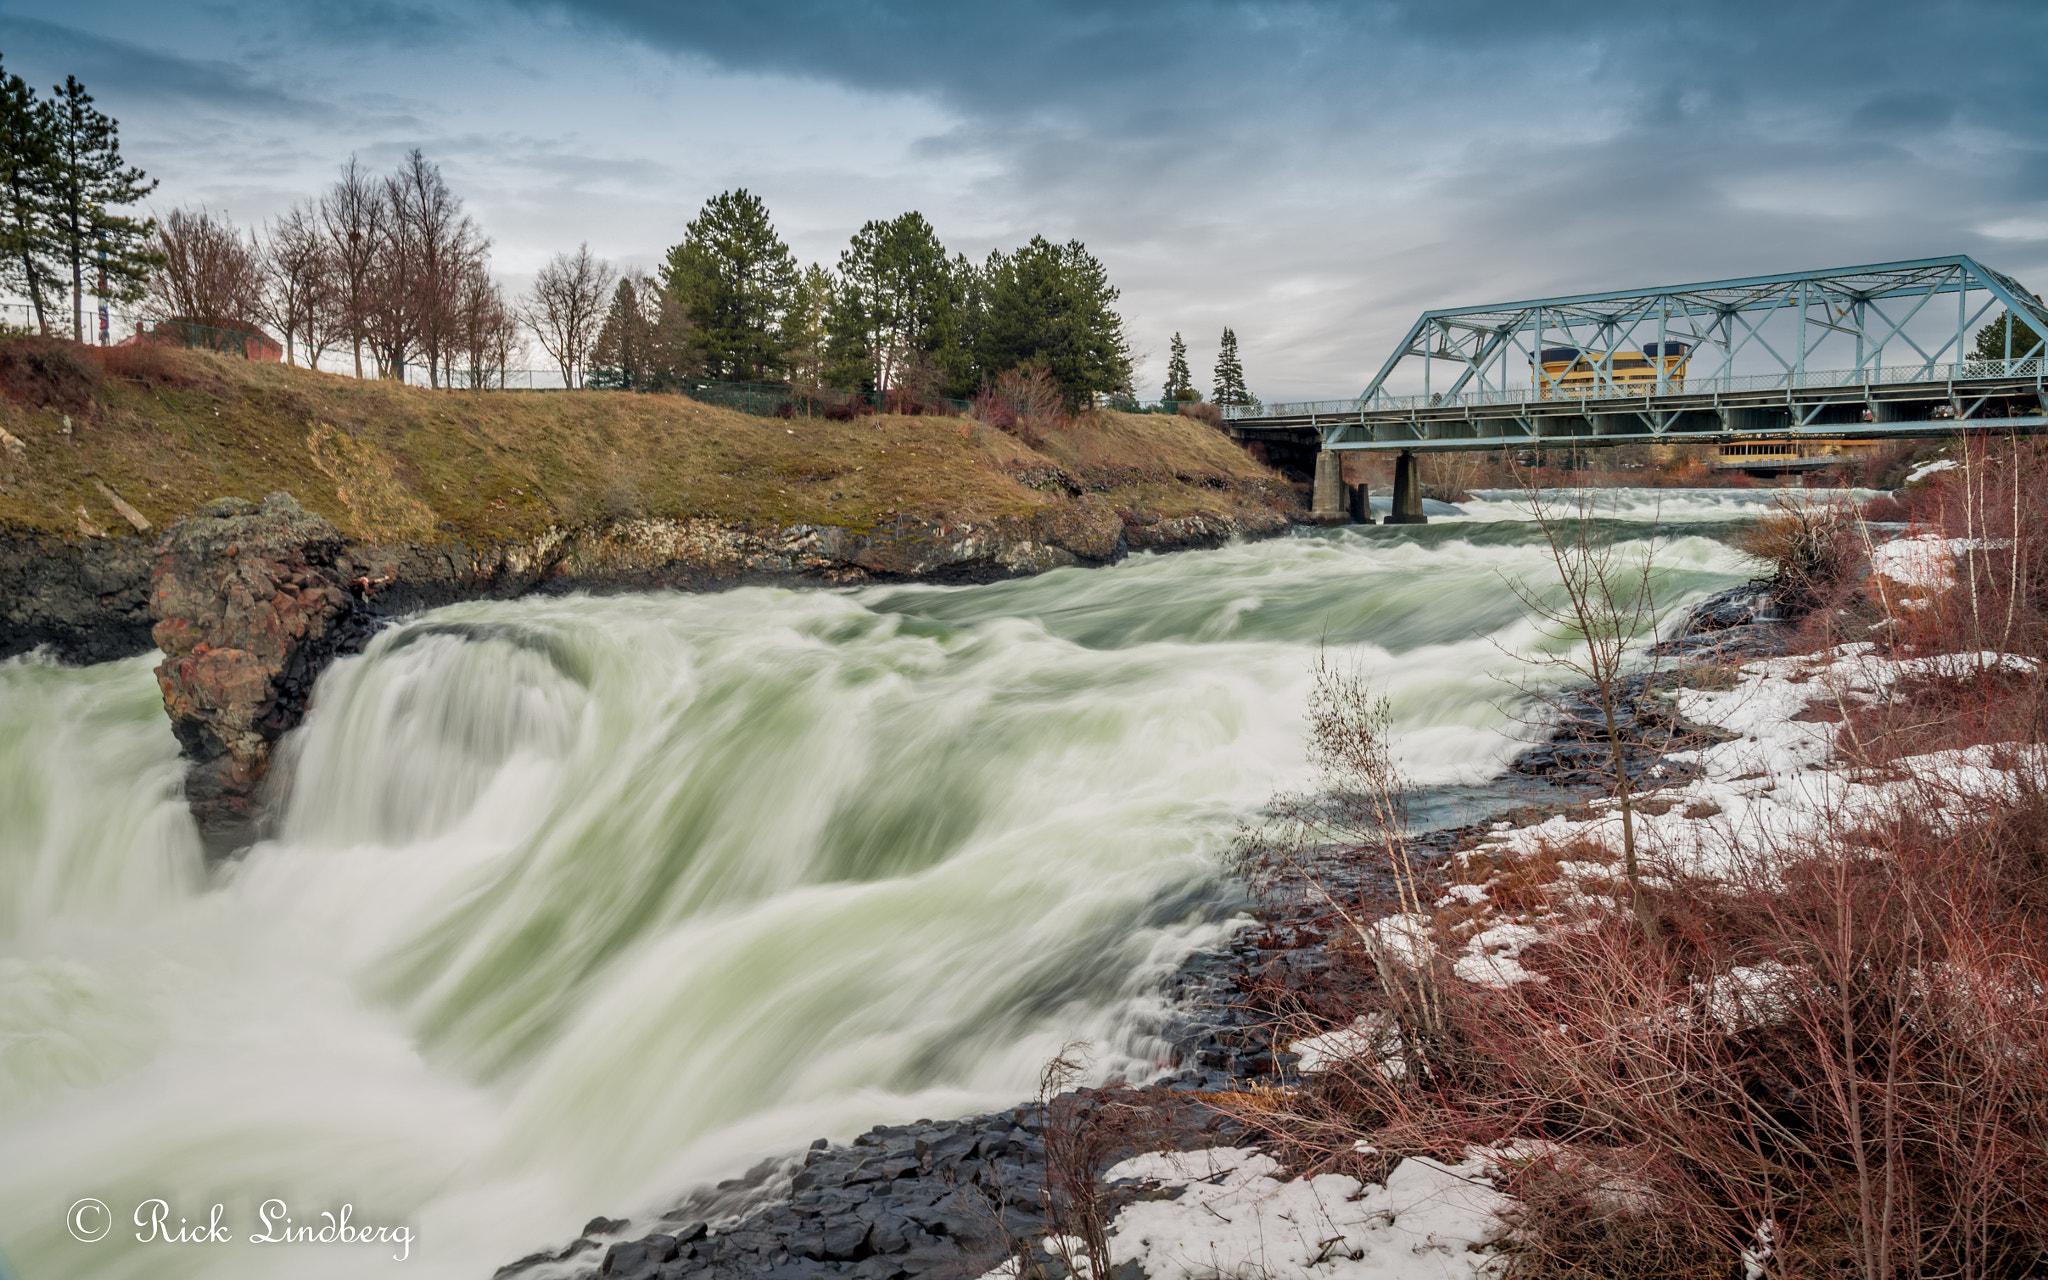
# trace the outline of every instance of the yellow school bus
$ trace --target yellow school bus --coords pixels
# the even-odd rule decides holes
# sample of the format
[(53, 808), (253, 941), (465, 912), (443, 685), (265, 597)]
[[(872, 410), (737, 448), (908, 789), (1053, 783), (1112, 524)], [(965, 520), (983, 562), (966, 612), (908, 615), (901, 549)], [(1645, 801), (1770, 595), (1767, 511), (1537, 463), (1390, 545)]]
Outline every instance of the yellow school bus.
[(1582, 397), (1597, 394), (1608, 384), (1627, 394), (1653, 394), (1656, 390), (1659, 364), (1663, 365), (1670, 390), (1682, 390), (1690, 344), (1681, 342), (1646, 343), (1640, 352), (1622, 349), (1611, 353), (1568, 347), (1549, 347), (1541, 349), (1541, 374), (1536, 379), (1541, 399)]

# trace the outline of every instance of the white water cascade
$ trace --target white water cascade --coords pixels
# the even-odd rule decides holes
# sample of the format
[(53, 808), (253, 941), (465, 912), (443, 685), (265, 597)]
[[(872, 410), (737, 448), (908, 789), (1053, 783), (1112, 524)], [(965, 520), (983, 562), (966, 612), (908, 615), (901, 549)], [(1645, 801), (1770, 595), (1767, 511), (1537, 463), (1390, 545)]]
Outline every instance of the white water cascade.
[[(1302, 715), (1310, 660), (1321, 643), (1356, 659), (1392, 694), (1405, 766), (1449, 814), (1516, 749), (1509, 650), (1537, 642), (1502, 575), (1541, 580), (1551, 571), (1528, 526), (1484, 502), (1485, 517), (1409, 529), (1342, 530), (980, 587), (562, 598), (456, 606), (403, 622), (324, 675), (307, 722), (286, 744), (281, 829), (238, 861), (208, 870), (180, 798), (181, 764), (145, 657), (79, 671), (24, 658), (0, 664), (0, 1252), (23, 1280), (382, 1275), (391, 1245), (251, 1244), (262, 1202), (279, 1199), (300, 1223), (349, 1204), (356, 1224), (405, 1224), (414, 1236), (402, 1274), (469, 1278), (572, 1234), (592, 1214), (659, 1210), (683, 1191), (824, 1135), (843, 1141), (872, 1124), (991, 1110), (1028, 1097), (1040, 1064), (1070, 1039), (1094, 1043), (1097, 1073), (1140, 1076), (1160, 1065), (1158, 978), (1230, 928), (1222, 854), (1273, 788), (1302, 782)], [(1745, 575), (1715, 536), (1732, 512), (1699, 511), (1707, 525), (1665, 527), (1656, 556), (1673, 607)], [(152, 1197), (202, 1229), (217, 1202), (234, 1243), (137, 1243), (133, 1211)], [(86, 1196), (110, 1206), (112, 1232), (89, 1244), (67, 1231), (67, 1207)]]

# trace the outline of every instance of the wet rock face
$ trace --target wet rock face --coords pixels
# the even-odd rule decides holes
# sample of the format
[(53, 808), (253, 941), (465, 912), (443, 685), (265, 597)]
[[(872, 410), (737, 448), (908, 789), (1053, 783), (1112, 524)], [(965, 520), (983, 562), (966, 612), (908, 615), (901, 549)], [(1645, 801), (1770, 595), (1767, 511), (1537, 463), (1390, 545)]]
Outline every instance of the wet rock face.
[(346, 541), (334, 525), (278, 492), (259, 505), (240, 499), (219, 499), (173, 527), (158, 548), (151, 578), (152, 637), (166, 657), (156, 672), (171, 722), (190, 762), (186, 793), (209, 847), (228, 848), (251, 839), (260, 816), (258, 802), (275, 742), (302, 720), (315, 678), (335, 655), (358, 648), (366, 630), (339, 561)]
[(562, 1250), (534, 1254), (499, 1269), (495, 1279), (564, 1274), (557, 1264), (574, 1261), (578, 1279), (677, 1280), (681, 1277), (827, 1277), (850, 1274), (866, 1280), (968, 1280), (1044, 1231), (1042, 1126), (1035, 1107), (963, 1120), (877, 1127), (844, 1148), (819, 1141), (800, 1158), (766, 1160), (744, 1176), (698, 1192), (651, 1224), (599, 1218), (586, 1225), (582, 1236)]
[(149, 600), (150, 544), (136, 537), (76, 539), (0, 533), (0, 659), (47, 645), (63, 661), (81, 663), (108, 661), (147, 652), (151, 648)]
[[(1668, 760), (1670, 754), (1690, 751), (1728, 738), (1725, 730), (1683, 721), (1669, 701), (1655, 695), (1683, 684), (1684, 672), (1668, 668), (1623, 678), (1615, 691), (1615, 730), (1620, 739), (1621, 761), (1633, 788), (1682, 783), (1697, 775), (1697, 765)], [(1786, 624), (1792, 620), (1784, 602), (1768, 588), (1750, 585), (1717, 592), (1693, 607), (1674, 636), (1651, 647), (1653, 655), (1685, 663), (1727, 665), (1786, 652)], [(1563, 690), (1553, 698), (1561, 720), (1547, 740), (1522, 751), (1509, 765), (1511, 772), (1562, 787), (1610, 790), (1616, 787), (1614, 745), (1609, 739), (1596, 689), (1588, 685)]]
[[(572, 590), (717, 589), (756, 583), (835, 585), (894, 580), (984, 582), (1073, 565), (1113, 563), (1127, 552), (1127, 521), (1094, 494), (1033, 514), (962, 523), (908, 519), (869, 532), (822, 526), (745, 526), (706, 520), (636, 519), (485, 546), (353, 543), (328, 521), (278, 492), (259, 504), (220, 498), (174, 526), (155, 549), (146, 601), (155, 625), (144, 637), (106, 633), (118, 656), (156, 644), (166, 656), (157, 673), (170, 719), (190, 763), (186, 795), (211, 851), (224, 854), (256, 837), (273, 746), (303, 718), (316, 679), (334, 657), (359, 651), (384, 618), (462, 600)], [(1137, 540), (1158, 550), (1284, 532), (1285, 516), (1261, 510), (1249, 518), (1217, 517), (1161, 523)], [(136, 547), (126, 576), (114, 585), (133, 594), (145, 555)]]
[[(742, 1176), (694, 1192), (656, 1219), (595, 1218), (566, 1246), (529, 1255), (498, 1269), (493, 1280), (804, 1280), (968, 1280), (1023, 1252), (1033, 1271), (1047, 1280), (1070, 1280), (1063, 1262), (1046, 1251), (1045, 1111), (1030, 1103), (1012, 1110), (960, 1119), (877, 1126), (844, 1147), (820, 1139), (799, 1156), (770, 1157)], [(1249, 1080), (1292, 1069), (1294, 1055), (1274, 1052), (1274, 1024), (1242, 999), (1252, 975), (1279, 966), (1326, 963), (1319, 952), (1286, 951), (1241, 938), (1220, 951), (1192, 955), (1166, 986), (1177, 1010), (1161, 1033), (1174, 1047), (1182, 1069), (1141, 1091), (1163, 1120), (1157, 1132), (1109, 1159), (1166, 1144), (1188, 1149), (1230, 1143), (1239, 1131), (1231, 1120), (1202, 1103), (1202, 1090), (1242, 1088)], [(1127, 1263), (1114, 1280), (1143, 1280)]]
[[(969, 1280), (1020, 1254), (1028, 1254), (1033, 1272), (1052, 1280), (1066, 1280), (1066, 1268), (1042, 1244), (1046, 1230), (1044, 1114), (1034, 1105), (1012, 1111), (949, 1121), (879, 1126), (841, 1148), (819, 1139), (800, 1159), (767, 1159), (745, 1176), (696, 1193), (652, 1223), (598, 1218), (568, 1247), (533, 1254), (498, 1269), (493, 1280), (572, 1277), (576, 1280), (802, 1280)], [(1190, 1108), (1183, 1128), (1171, 1140), (1184, 1147), (1216, 1145), (1229, 1130), (1207, 1108)], [(1118, 1269), (1119, 1280), (1143, 1280), (1135, 1270)]]

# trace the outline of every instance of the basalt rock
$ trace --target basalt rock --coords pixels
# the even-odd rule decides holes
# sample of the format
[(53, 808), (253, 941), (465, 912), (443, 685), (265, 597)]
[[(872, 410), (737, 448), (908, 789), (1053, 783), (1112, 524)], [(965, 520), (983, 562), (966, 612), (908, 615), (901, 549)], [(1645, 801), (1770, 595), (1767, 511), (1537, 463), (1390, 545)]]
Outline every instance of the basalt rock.
[(247, 842), (260, 820), (259, 799), (276, 741), (302, 720), (316, 677), (336, 655), (359, 648), (369, 628), (340, 561), (346, 539), (335, 526), (280, 492), (258, 505), (241, 499), (219, 499), (174, 526), (157, 549), (151, 583), (152, 638), (166, 658), (156, 671), (168, 714), (189, 762), (186, 793), (202, 833), (216, 851)]
[[(1005, 1112), (946, 1121), (878, 1126), (841, 1148), (820, 1140), (798, 1162), (766, 1160), (745, 1176), (693, 1194), (654, 1223), (599, 1219), (562, 1250), (533, 1253), (497, 1270), (494, 1280), (569, 1276), (579, 1280), (722, 1280), (738, 1277), (803, 1280), (850, 1276), (863, 1280), (969, 1280), (1022, 1251), (1048, 1280), (1063, 1275), (1063, 1263), (1045, 1251), (1045, 1114), (1036, 1105)], [(1202, 1073), (1192, 1070), (1143, 1094), (1158, 1114), (1161, 1127), (1141, 1144), (1201, 1147), (1228, 1141), (1236, 1127), (1193, 1092)], [(1129, 1191), (1111, 1190), (1113, 1207)]]
[(0, 659), (45, 646), (59, 658), (67, 662), (88, 663), (129, 657), (151, 649), (149, 608), (150, 544), (137, 537), (64, 537), (0, 532)]
[[(273, 747), (303, 717), (318, 675), (338, 655), (356, 652), (390, 616), (460, 601), (569, 591), (708, 590), (759, 584), (826, 586), (891, 581), (986, 582), (1070, 566), (1114, 564), (1134, 546), (1163, 551), (1283, 533), (1290, 527), (1285, 513), (1264, 505), (1143, 525), (1090, 492), (1034, 511), (979, 521), (900, 518), (874, 528), (759, 524), (683, 518), (635, 518), (553, 530), (519, 541), (376, 544), (352, 542), (332, 524), (280, 492), (258, 503), (222, 498), (173, 526), (151, 556), (137, 543), (94, 540), (84, 550), (44, 552), (40, 597), (9, 592), (8, 608), (29, 620), (15, 631), (60, 642), (64, 655), (96, 659), (145, 650), (151, 637), (166, 656), (157, 673), (171, 721), (190, 763), (186, 794), (211, 850), (225, 853), (257, 835)], [(22, 567), (0, 550), (0, 581)], [(144, 568), (151, 630), (142, 631)]]

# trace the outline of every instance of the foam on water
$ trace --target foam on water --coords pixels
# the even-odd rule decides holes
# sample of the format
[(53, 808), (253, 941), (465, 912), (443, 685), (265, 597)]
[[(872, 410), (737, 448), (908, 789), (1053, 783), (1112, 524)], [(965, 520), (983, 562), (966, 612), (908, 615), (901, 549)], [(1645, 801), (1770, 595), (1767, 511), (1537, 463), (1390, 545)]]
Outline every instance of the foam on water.
[[(1624, 521), (1653, 522), (1663, 525), (1753, 519), (1780, 504), (1824, 504), (1839, 499), (1858, 504), (1876, 495), (1874, 490), (1754, 487), (1714, 489), (1643, 489), (1625, 488), (1574, 490), (1536, 490), (1538, 500), (1553, 511), (1574, 515), (1582, 506), (1602, 518)], [(1516, 489), (1471, 490), (1470, 499), (1458, 504), (1470, 521), (1528, 521), (1531, 511), (1530, 495)]]
[[(328, 672), (278, 768), (287, 789), (278, 836), (208, 877), (178, 795), (179, 761), (145, 658), (78, 671), (20, 659), (0, 665), (0, 1245), (23, 1277), (356, 1276), (382, 1255), (335, 1245), (137, 1245), (126, 1215), (151, 1196), (197, 1222), (217, 1200), (245, 1239), (263, 1199), (284, 1199), (299, 1222), (351, 1203), (356, 1222), (407, 1223), (417, 1235), (407, 1274), (472, 1276), (565, 1236), (593, 1213), (640, 1210), (821, 1134), (844, 1139), (873, 1123), (972, 1112), (1027, 1097), (1040, 1063), (1071, 1038), (1094, 1042), (1099, 1074), (1143, 1075), (1159, 1063), (1157, 977), (1229, 928), (1219, 856), (1273, 788), (1300, 783), (1307, 666), (1320, 643), (1360, 662), (1391, 692), (1406, 766), (1452, 808), (1514, 749), (1507, 650), (1541, 645), (1501, 575), (1543, 579), (1548, 567), (1525, 526), (1469, 521), (1407, 529), (1348, 529), (980, 587), (569, 598), (456, 606), (401, 624)], [(1718, 541), (1679, 535), (1658, 550), (1674, 603), (1743, 576)], [(85, 1195), (114, 1206), (118, 1229), (92, 1246), (65, 1233), (65, 1207)]]

